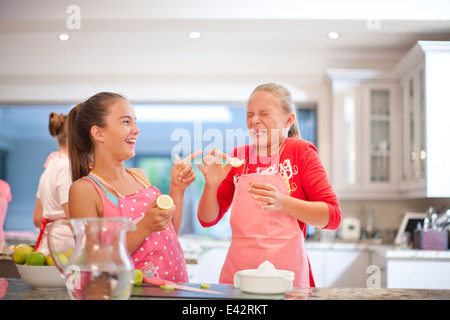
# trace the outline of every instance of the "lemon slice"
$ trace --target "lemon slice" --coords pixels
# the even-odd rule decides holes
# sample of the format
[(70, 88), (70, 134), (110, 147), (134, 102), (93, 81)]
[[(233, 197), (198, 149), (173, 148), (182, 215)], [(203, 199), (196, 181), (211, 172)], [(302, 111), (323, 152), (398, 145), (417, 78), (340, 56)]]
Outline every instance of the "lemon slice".
[(160, 195), (156, 200), (157, 207), (163, 210), (170, 209), (174, 204), (173, 199), (168, 195)]
[(240, 160), (240, 159), (235, 157), (230, 159), (229, 164), (230, 164), (234, 167), (240, 167), (243, 163), (244, 165), (245, 160), (244, 159)]
[(200, 286), (201, 288), (206, 289), (210, 289), (210, 284), (208, 283), (201, 283)]

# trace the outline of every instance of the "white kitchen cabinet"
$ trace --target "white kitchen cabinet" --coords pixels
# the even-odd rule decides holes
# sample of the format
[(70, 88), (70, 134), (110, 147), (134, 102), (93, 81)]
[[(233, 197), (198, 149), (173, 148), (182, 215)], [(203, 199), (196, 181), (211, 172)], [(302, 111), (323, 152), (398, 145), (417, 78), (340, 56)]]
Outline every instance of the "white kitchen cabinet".
[(367, 268), (369, 265), (369, 253), (365, 251), (357, 251), (331, 250), (326, 253), (325, 279), (326, 287), (366, 287), (366, 282), (368, 277), (367, 272)]
[(307, 253), (309, 260), (311, 269), (316, 287), (325, 287), (324, 272), (325, 260), (325, 254), (324, 250), (311, 249), (307, 249)]
[(395, 197), (398, 187), (398, 181), (396, 173), (398, 169), (398, 132), (397, 123), (398, 119), (397, 96), (397, 86), (396, 79), (389, 73), (379, 73), (373, 70), (328, 70), (332, 85), (332, 122), (333, 126), (332, 145), (333, 151), (332, 174), (333, 185), (340, 199), (383, 199)]
[(382, 288), (400, 288), (423, 289), (450, 289), (450, 275), (448, 271), (450, 270), (450, 259), (430, 259), (418, 257), (417, 258), (411, 257), (406, 258), (398, 257), (387, 257), (384, 255), (373, 251), (372, 256), (371, 264), (378, 266), (381, 272), (380, 284)]
[(372, 245), (368, 243), (307, 242), (306, 246), (317, 287), (358, 287), (365, 288), (374, 285), (378, 285), (382, 288), (404, 288), (427, 289), (450, 289), (450, 251), (435, 251), (404, 249), (386, 245)]
[(190, 282), (205, 283), (218, 283), (219, 281), (220, 273), (226, 257), (229, 248), (218, 247), (214, 247), (216, 248), (211, 248), (201, 255), (198, 259), (197, 264), (188, 265), (188, 269), (189, 279)]
[[(363, 190), (392, 193), (396, 191), (397, 187), (397, 178), (396, 174), (397, 170), (397, 130), (396, 125), (397, 117), (396, 98), (397, 86), (395, 83), (368, 83), (362, 85), (363, 95), (363, 106), (367, 106), (367, 110), (363, 113), (363, 129), (362, 131), (363, 149), (362, 159), (364, 169), (362, 175)], [(369, 145), (369, 150), (363, 147)]]
[(340, 199), (397, 199), (401, 198), (450, 197), (450, 142), (448, 130), (450, 115), (449, 95), (450, 53), (450, 41), (419, 41), (399, 62), (391, 71), (369, 70), (345, 70), (335, 69), (326, 71), (331, 80), (332, 98), (332, 152), (333, 156), (331, 177), (333, 185)]
[(450, 107), (447, 101), (449, 94), (448, 75), (450, 71), (450, 42), (419, 41), (405, 56), (395, 68), (395, 72), (399, 79), (399, 99), (401, 118), (399, 123), (401, 128), (400, 147), (401, 152), (400, 159), (401, 166), (399, 191), (408, 197), (450, 197), (450, 168), (447, 163), (450, 156), (450, 141), (448, 131), (448, 120), (450, 116)]
[(364, 248), (358, 248), (353, 244), (315, 243), (307, 243), (307, 251), (316, 286), (317, 287), (366, 287), (367, 277), (368, 279), (367, 269), (369, 265), (369, 250)]

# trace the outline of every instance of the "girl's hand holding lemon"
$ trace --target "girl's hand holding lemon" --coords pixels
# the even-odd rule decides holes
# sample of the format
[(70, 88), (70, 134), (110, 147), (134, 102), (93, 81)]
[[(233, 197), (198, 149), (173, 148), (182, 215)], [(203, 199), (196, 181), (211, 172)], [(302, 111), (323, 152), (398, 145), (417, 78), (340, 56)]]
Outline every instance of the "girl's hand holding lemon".
[(140, 223), (143, 223), (145, 227), (149, 233), (154, 232), (160, 231), (165, 229), (169, 226), (173, 216), (175, 212), (175, 206), (172, 199), (168, 196), (164, 195), (164, 197), (168, 197), (172, 200), (172, 204), (169, 208), (168, 203), (170, 202), (167, 198), (159, 201), (160, 203), (158, 207), (158, 199), (155, 200), (149, 207), (146, 212), (146, 213)]

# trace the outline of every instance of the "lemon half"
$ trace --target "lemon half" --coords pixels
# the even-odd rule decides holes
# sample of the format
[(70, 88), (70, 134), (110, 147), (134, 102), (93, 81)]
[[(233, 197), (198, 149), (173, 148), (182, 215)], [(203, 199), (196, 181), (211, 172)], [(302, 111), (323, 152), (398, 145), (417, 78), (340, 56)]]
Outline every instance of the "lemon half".
[(158, 207), (159, 208), (163, 210), (170, 209), (174, 204), (173, 199), (168, 195), (163, 195), (165, 194), (158, 196), (157, 200), (156, 198), (156, 203)]
[(239, 158), (235, 157), (230, 159), (229, 164), (230, 164), (234, 167), (240, 167), (243, 163), (244, 165), (245, 160), (244, 159), (240, 160)]

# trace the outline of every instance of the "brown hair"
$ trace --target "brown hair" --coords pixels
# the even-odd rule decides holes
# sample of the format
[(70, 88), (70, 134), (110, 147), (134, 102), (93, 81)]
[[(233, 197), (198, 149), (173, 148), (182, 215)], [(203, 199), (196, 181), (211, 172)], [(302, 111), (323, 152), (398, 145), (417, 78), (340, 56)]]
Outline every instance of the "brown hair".
[(57, 137), (58, 143), (59, 145), (64, 146), (66, 145), (67, 133), (67, 115), (61, 114), (56, 113), (58, 112), (51, 112), (49, 116), (49, 131), (52, 137)]
[(69, 112), (68, 119), (68, 142), (69, 156), (71, 165), (72, 177), (72, 181), (75, 181), (89, 173), (91, 164), (94, 160), (94, 144), (90, 132), (91, 127), (95, 125), (102, 128), (106, 127), (106, 117), (109, 113), (109, 106), (114, 102), (120, 99), (125, 99), (121, 94), (106, 92), (101, 92), (91, 97), (84, 102), (78, 104)]
[[(286, 115), (292, 113), (296, 114), (295, 104), (294, 104), (292, 96), (289, 90), (285, 87), (279, 84), (275, 83), (268, 83), (257, 86), (254, 90), (251, 95), (257, 92), (264, 91), (272, 94), (278, 98), (279, 103)], [(288, 137), (296, 137), (300, 138), (301, 136), (300, 132), (296, 118), (295, 119), (293, 124), (290, 128), (288, 132)]]

